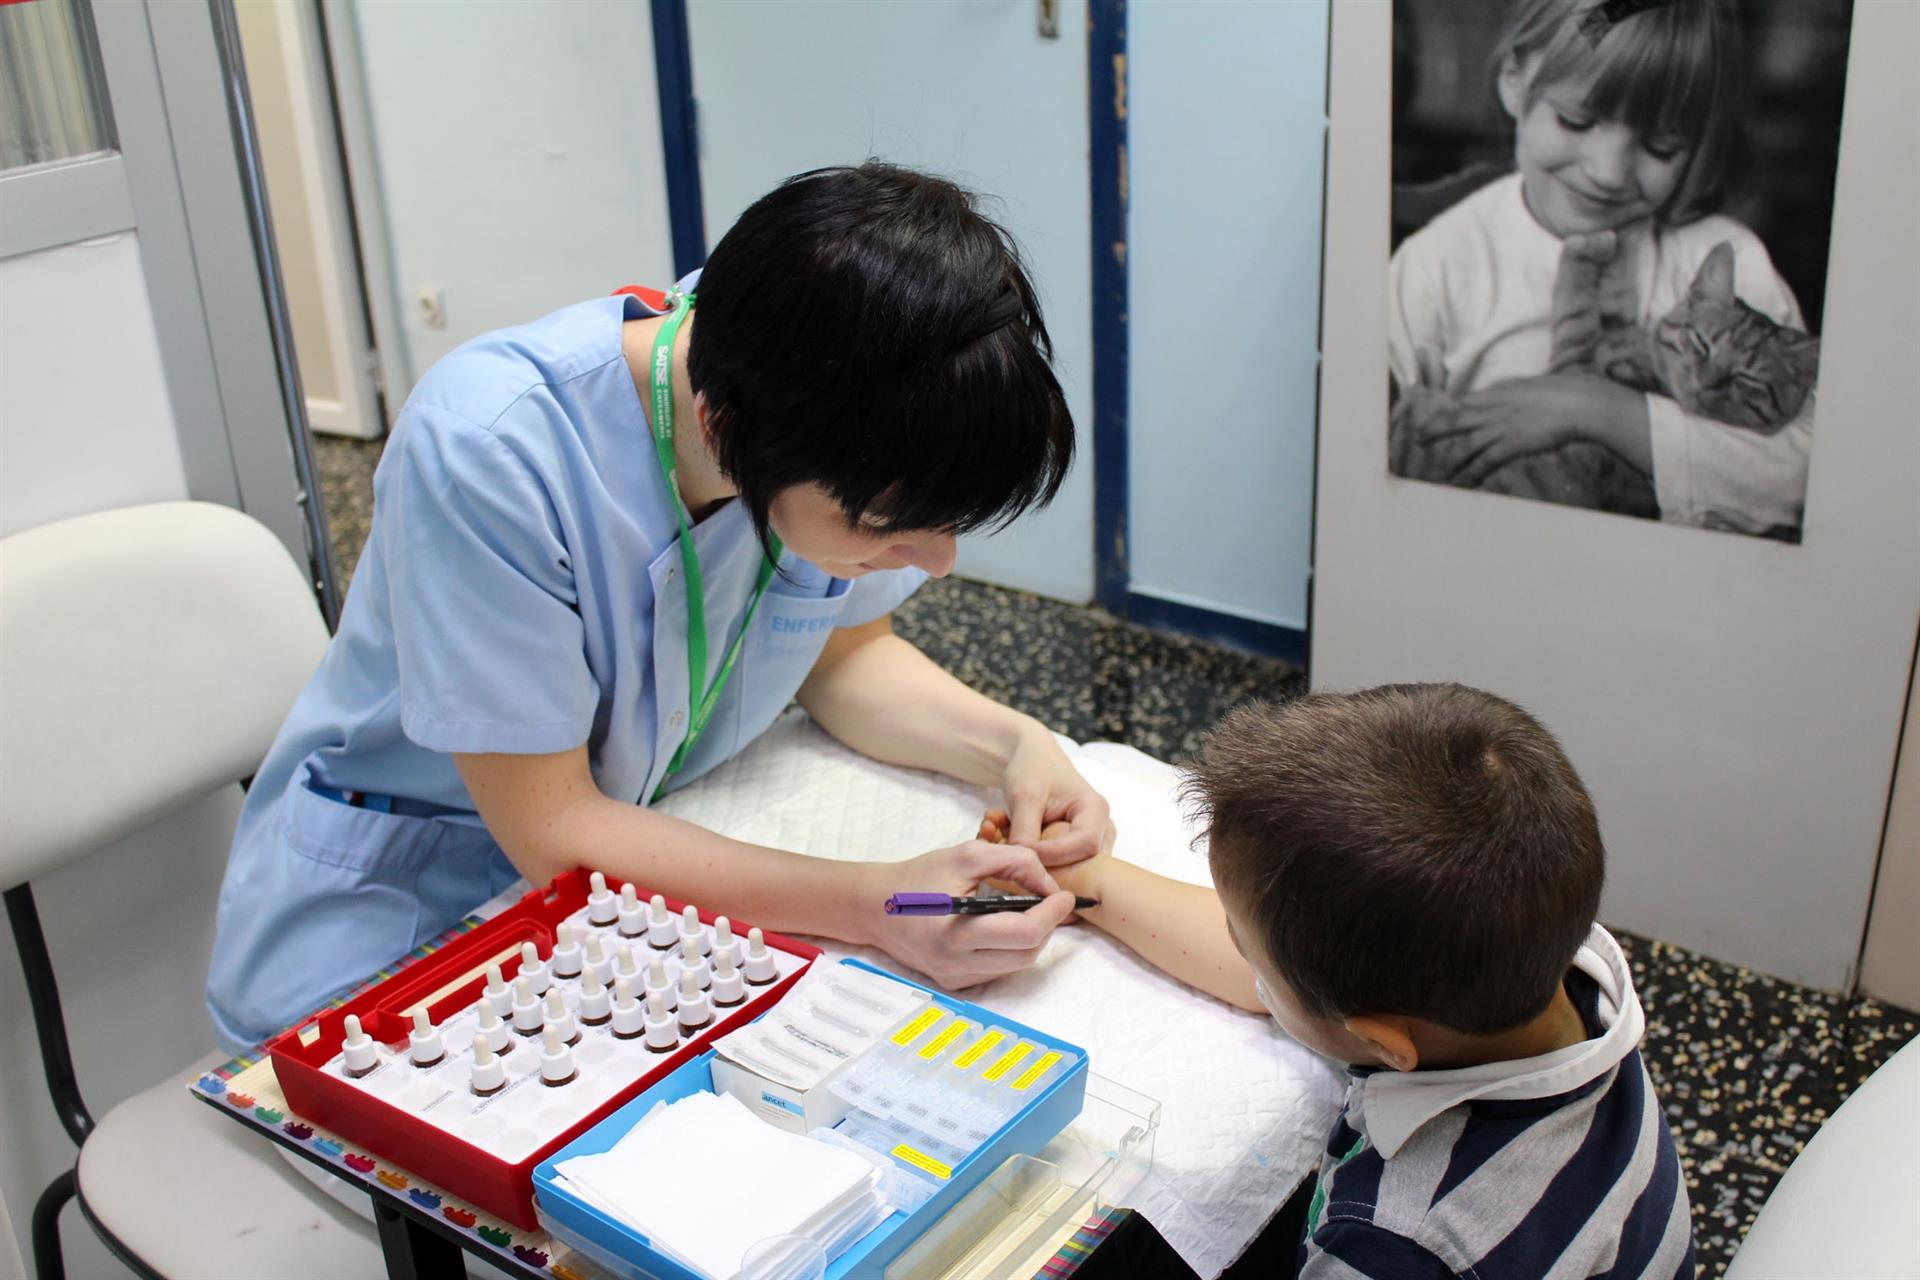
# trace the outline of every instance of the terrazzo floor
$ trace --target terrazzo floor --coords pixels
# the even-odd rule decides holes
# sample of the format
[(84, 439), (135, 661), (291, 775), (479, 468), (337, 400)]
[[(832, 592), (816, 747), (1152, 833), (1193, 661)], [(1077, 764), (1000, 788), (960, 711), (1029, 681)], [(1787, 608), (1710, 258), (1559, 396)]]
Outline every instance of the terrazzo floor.
[[(1847, 1095), (1920, 1029), (1920, 1015), (1868, 999), (1845, 999), (1760, 975), (1666, 943), (1615, 930), (1628, 955), (1648, 1022), (1643, 1049), (1686, 1170), (1702, 1276), (1721, 1275), (1765, 1199), (1792, 1158)], [(1177, 761), (1192, 752), (1201, 733), (1232, 706), (1251, 697), (1286, 698), (1305, 690), (1303, 674), (1293, 666), (1122, 623), (1096, 612), (978, 583), (950, 580), (929, 583), (896, 614), (897, 630), (969, 684), (1078, 740), (1123, 741), (1158, 757)], [(322, 437), (316, 449), (336, 568), (343, 590), (364, 541), (372, 506), (371, 475), (380, 445)]]

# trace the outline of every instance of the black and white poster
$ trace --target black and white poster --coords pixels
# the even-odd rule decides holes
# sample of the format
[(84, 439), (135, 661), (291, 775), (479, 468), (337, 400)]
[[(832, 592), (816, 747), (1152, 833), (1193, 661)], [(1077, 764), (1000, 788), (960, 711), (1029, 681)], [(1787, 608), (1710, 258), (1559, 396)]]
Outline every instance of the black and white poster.
[(1819, 345), (1852, 9), (1848, 0), (1394, 0), (1389, 467), (1399, 477), (1799, 543), (1818, 416)]

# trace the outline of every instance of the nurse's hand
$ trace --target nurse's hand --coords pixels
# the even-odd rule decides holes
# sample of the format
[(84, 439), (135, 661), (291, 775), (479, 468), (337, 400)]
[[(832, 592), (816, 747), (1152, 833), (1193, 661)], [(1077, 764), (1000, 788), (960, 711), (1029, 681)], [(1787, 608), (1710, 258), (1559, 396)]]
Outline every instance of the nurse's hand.
[(972, 841), (903, 862), (868, 865), (874, 911), (887, 894), (903, 891), (942, 892), (958, 896), (973, 894), (986, 880), (1010, 882), (1024, 893), (1046, 896), (1046, 901), (1026, 911), (974, 916), (917, 917), (893, 915), (875, 923), (868, 937), (892, 956), (950, 991), (972, 986), (1025, 969), (1037, 959), (1054, 930), (1073, 912), (1073, 896), (1060, 890), (1035, 853), (1027, 848)]
[[(1009, 844), (1032, 848), (1047, 867), (1063, 865), (1109, 851), (1116, 839), (1108, 802), (1078, 773), (1052, 734), (1036, 726), (1034, 731), (1025, 735), (1007, 761), (1003, 783), (1010, 819), (1006, 835)], [(1065, 834), (1042, 836), (1061, 822), (1067, 824)]]

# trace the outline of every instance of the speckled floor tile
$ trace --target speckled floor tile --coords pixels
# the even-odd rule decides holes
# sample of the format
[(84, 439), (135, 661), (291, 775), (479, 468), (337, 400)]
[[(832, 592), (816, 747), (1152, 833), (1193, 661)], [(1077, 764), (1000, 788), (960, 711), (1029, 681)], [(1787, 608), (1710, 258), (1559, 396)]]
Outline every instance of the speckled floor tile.
[[(1648, 1021), (1643, 1053), (1679, 1149), (1692, 1203), (1701, 1276), (1720, 1276), (1782, 1172), (1827, 1117), (1871, 1072), (1920, 1031), (1920, 1015), (1867, 1000), (1851, 1001), (1753, 973), (1665, 943), (1616, 930), (1631, 963)], [(1193, 754), (1202, 733), (1235, 704), (1256, 697), (1284, 699), (1305, 690), (1304, 676), (1296, 667), (1119, 622), (1101, 613), (977, 583), (949, 580), (929, 583), (895, 615), (898, 630), (967, 683), (1078, 740), (1113, 739), (1176, 762)], [(322, 437), (317, 450), (337, 572), (344, 590), (372, 517), (371, 476), (381, 445)]]
[(314, 450), (328, 526), (328, 533), (337, 585), (343, 598), (368, 533), (373, 509), (372, 476), (385, 440), (365, 441), (336, 436), (316, 435)]
[(895, 614), (897, 630), (968, 684), (1078, 740), (1124, 741), (1162, 759), (1179, 760), (1191, 756), (1202, 733), (1235, 704), (1257, 697), (1282, 700), (1304, 690), (1303, 674), (1295, 666), (1121, 623), (1098, 611), (1071, 607), (1024, 593), (951, 578), (927, 584)]
[(1648, 1022), (1642, 1050), (1685, 1167), (1703, 1276), (1720, 1275), (1786, 1166), (1853, 1089), (1920, 1030), (1920, 1016), (1866, 999), (1852, 1001), (1771, 978), (1676, 947), (1616, 930), (1629, 959)]

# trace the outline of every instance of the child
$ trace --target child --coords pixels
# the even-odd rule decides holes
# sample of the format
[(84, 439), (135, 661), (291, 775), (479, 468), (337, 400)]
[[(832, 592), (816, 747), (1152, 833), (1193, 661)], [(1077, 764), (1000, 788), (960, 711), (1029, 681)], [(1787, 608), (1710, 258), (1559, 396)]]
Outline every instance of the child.
[[(1617, 233), (1620, 268), (1633, 286), (1639, 324), (1650, 327), (1682, 300), (1710, 252), (1723, 241), (1732, 247), (1736, 295), (1775, 323), (1805, 329), (1797, 304), (1757, 237), (1739, 222), (1714, 212), (1727, 179), (1742, 60), (1739, 20), (1727, 0), (1518, 0), (1497, 46), (1494, 90), (1514, 129), (1516, 172), (1469, 195), (1403, 242), (1390, 264), (1389, 359), (1400, 395), (1418, 386), (1460, 399), (1461, 413), (1419, 442), (1465, 460), (1440, 479), (1475, 488), (1507, 463), (1582, 440), (1604, 445), (1651, 480), (1660, 517), (1673, 523), (1795, 537), (1801, 522), (1812, 433), (1812, 398), (1790, 424), (1770, 433), (1689, 414), (1667, 396), (1636, 391), (1589, 372), (1548, 373), (1553, 327), (1553, 284), (1565, 238), (1605, 231)], [(1395, 471), (1425, 477), (1433, 468), (1395, 441)]]
[(1604, 874), (1604, 854), (1590, 798), (1553, 737), (1525, 712), (1497, 697), (1455, 685), (1400, 685), (1236, 709), (1208, 736), (1185, 791), (1206, 821), (1216, 890), (1171, 881), (1105, 855), (1054, 871), (1062, 886), (1102, 901), (1083, 916), (1178, 978), (1248, 1010), (1263, 1008), (1299, 1043), (1351, 1065), (1347, 1100), (1327, 1144), (1298, 1259), (1301, 1277), (1660, 1277), (1692, 1277), (1694, 1262), (1688, 1202), (1675, 1150), (1637, 1049), (1644, 1021), (1620, 947), (1594, 920)]

